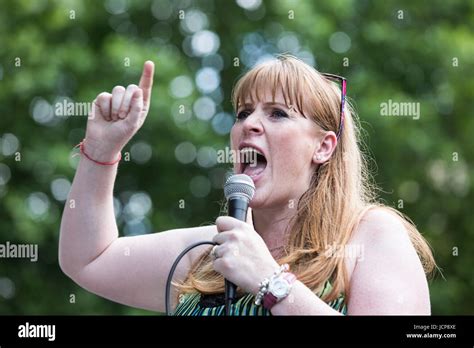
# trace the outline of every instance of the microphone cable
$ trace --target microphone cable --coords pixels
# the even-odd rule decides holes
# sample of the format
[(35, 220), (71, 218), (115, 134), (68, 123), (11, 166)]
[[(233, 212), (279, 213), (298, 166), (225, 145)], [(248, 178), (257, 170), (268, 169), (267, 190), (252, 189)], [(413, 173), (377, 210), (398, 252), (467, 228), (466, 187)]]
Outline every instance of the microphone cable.
[[(170, 302), (171, 282), (174, 273), (177, 266), (181, 260), (188, 252), (196, 247), (203, 245), (216, 245), (218, 244), (211, 241), (202, 241), (191, 245), (181, 252), (175, 260), (169, 272), (166, 284), (165, 301), (166, 315), (171, 317)], [(225, 303), (227, 316), (230, 312), (230, 308), (228, 303)]]

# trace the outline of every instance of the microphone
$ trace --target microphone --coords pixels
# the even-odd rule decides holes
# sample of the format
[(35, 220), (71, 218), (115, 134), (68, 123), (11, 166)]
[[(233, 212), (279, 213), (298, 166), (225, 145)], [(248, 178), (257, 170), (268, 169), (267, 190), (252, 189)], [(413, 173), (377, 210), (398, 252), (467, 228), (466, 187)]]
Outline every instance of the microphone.
[[(224, 194), (228, 203), (228, 215), (242, 221), (246, 222), (248, 206), (255, 193), (255, 186), (253, 180), (248, 175), (242, 174), (236, 174), (229, 176), (224, 185)], [(226, 315), (230, 315), (230, 309), (236, 293), (236, 285), (225, 279), (225, 293)]]

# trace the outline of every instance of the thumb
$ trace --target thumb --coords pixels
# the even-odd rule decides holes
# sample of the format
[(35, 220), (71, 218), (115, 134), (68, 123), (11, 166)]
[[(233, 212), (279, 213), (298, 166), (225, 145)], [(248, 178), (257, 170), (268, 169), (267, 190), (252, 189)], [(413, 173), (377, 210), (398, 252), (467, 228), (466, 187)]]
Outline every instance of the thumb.
[(252, 226), (253, 228), (254, 224), (253, 226), (253, 221), (252, 208), (249, 207), (247, 212), (247, 216), (246, 223)]

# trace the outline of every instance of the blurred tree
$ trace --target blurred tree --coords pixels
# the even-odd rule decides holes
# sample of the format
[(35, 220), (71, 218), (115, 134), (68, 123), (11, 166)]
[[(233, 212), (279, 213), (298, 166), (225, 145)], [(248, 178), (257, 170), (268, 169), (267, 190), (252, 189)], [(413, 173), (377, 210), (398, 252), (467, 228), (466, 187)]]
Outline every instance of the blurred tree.
[[(157, 66), (151, 111), (145, 125), (126, 148), (130, 159), (121, 163), (115, 191), (117, 220), (122, 233), (130, 235), (212, 222), (220, 211), (222, 180), (230, 165), (216, 163), (216, 152), (228, 145), (228, 133), (233, 121), (229, 92), (238, 76), (260, 59), (279, 52), (290, 52), (323, 71), (341, 74), (348, 78), (348, 93), (355, 105), (364, 128), (367, 147), (375, 159), (382, 199), (411, 217), (432, 245), (445, 279), (439, 275), (431, 284), (433, 314), (472, 314), (474, 310), (472, 264), (474, 260), (472, 222), (472, 171), (474, 122), (471, 109), (474, 44), (472, 23), (474, 3), (465, 1), (401, 2), (352, 1), (344, 0), (322, 2), (241, 0), (235, 2), (172, 0), (136, 1), (126, 0), (14, 1), (0, 0), (0, 242), (36, 243), (40, 246), (38, 262), (16, 259), (0, 259), (0, 314), (143, 314), (147, 312), (112, 303), (84, 291), (62, 274), (56, 261), (60, 218), (77, 162), (71, 150), (85, 135), (85, 115), (57, 116), (57, 104), (91, 102), (100, 91), (110, 91), (114, 85), (136, 83), (144, 60), (153, 59)], [(390, 102), (420, 102), (420, 118), (381, 116), (381, 104)]]

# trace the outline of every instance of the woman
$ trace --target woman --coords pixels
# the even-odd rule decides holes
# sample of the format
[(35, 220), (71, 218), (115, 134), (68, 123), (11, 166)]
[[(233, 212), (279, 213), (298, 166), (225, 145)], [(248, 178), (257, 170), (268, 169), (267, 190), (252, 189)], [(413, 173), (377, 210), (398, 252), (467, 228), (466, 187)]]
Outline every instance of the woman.
[(149, 108), (154, 64), (146, 62), (139, 86), (115, 87), (111, 93), (100, 93), (95, 102), (95, 117), (88, 120), (86, 136), (81, 146), (81, 158), (69, 197), (75, 201), (75, 207), (66, 206), (62, 219), (59, 256), (62, 270), (81, 286), (108, 299), (132, 306), (164, 312), (165, 306), (164, 292), (167, 275), (176, 256), (188, 246), (198, 241), (211, 240), (218, 244), (212, 248), (204, 246), (190, 252), (179, 265), (174, 276), (173, 308), (176, 315), (222, 315), (223, 310), (224, 277), (238, 286), (238, 297), (231, 307), (232, 315), (251, 315), (430, 314), (429, 294), (426, 276), (436, 266), (429, 247), (414, 225), (393, 209), (376, 203), (373, 188), (369, 185), (365, 163), (358, 146), (358, 127), (352, 111), (344, 102), (345, 80), (341, 90), (333, 81), (337, 77), (323, 74), (292, 56), (281, 57), (254, 67), (239, 80), (232, 94), (237, 119), (231, 131), (231, 148), (241, 153), (258, 154), (256, 163), (235, 163), (234, 171), (252, 176), (257, 190), (251, 204), (251, 219), (245, 223), (229, 217), (218, 217), (215, 226), (187, 228), (147, 235), (119, 238), (113, 211), (113, 188), (120, 151), (143, 123)]

